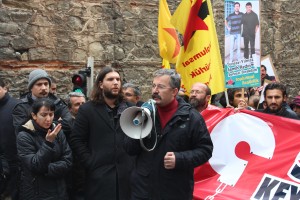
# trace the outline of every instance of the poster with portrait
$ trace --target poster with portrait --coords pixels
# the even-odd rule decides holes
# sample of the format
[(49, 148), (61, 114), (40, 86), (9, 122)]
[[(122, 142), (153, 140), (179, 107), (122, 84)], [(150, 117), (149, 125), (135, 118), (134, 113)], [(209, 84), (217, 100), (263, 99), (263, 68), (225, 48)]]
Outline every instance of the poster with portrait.
[[(268, 55), (266, 56), (261, 58), (261, 65), (265, 66), (266, 70), (265, 68), (266, 73), (265, 71), (267, 77), (271, 77), (272, 78), (274, 77), (275, 81), (279, 81), (279, 78), (276, 71), (275, 67), (274, 67), (272, 59), (270, 55)], [(272, 81), (274, 80), (270, 80)]]
[(262, 89), (260, 98), (259, 103), (259, 104), (263, 103), (264, 99), (264, 95), (263, 95), (265, 87), (270, 83), (274, 82), (275, 81), (279, 82), (279, 78), (277, 74), (274, 66), (270, 55), (267, 55), (261, 59), (261, 68), (262, 84), (261, 89)]
[(260, 43), (260, 0), (240, 0), (236, 1), (232, 0), (225, 0), (225, 46), (225, 53), (224, 57), (225, 69), (225, 88), (254, 87), (260, 86), (260, 58), (261, 54), (260, 52), (261, 48)]

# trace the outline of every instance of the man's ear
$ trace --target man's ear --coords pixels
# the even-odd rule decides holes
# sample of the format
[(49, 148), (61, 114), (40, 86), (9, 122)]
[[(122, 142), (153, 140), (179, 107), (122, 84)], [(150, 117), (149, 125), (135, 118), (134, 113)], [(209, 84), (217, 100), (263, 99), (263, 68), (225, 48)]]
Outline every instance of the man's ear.
[(136, 100), (139, 101), (141, 99), (140, 96), (136, 96)]
[(211, 95), (207, 95), (206, 98), (206, 102), (209, 102), (211, 98)]
[(284, 95), (283, 100), (285, 103), (287, 100), (287, 95)]
[(174, 97), (176, 97), (176, 95), (177, 95), (179, 91), (178, 88), (174, 88), (173, 91)]
[(98, 84), (101, 89), (103, 89), (103, 84), (100, 80), (99, 83), (100, 84)]

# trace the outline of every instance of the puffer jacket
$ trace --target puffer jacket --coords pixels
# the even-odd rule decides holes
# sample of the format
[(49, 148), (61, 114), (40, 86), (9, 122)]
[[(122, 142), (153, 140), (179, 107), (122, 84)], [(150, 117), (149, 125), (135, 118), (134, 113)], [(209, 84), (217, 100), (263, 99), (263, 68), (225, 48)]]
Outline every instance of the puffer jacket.
[(20, 195), (20, 199), (25, 200), (64, 200), (68, 199), (66, 185), (64, 177), (71, 168), (72, 162), (72, 155), (71, 150), (67, 142), (63, 131), (59, 132), (56, 138), (52, 143), (45, 140), (46, 133), (47, 130), (40, 128), (33, 120), (29, 120), (23, 127), (21, 132), (17, 136), (17, 148), (22, 170), (21, 175)]

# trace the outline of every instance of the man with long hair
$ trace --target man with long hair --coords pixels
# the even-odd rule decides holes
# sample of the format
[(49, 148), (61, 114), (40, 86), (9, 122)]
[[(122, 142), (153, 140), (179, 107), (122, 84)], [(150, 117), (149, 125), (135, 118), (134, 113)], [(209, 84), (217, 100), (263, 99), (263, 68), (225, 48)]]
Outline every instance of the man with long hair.
[(98, 75), (91, 94), (90, 101), (80, 106), (74, 125), (70, 139), (72, 148), (75, 154), (85, 168), (87, 173), (86, 176), (85, 199), (92, 200), (106, 199), (113, 200), (128, 200), (130, 193), (129, 178), (134, 160), (123, 150), (123, 141), (125, 135), (121, 129), (119, 123), (121, 112), (129, 106), (123, 100), (120, 74), (114, 68), (108, 67), (104, 67)]

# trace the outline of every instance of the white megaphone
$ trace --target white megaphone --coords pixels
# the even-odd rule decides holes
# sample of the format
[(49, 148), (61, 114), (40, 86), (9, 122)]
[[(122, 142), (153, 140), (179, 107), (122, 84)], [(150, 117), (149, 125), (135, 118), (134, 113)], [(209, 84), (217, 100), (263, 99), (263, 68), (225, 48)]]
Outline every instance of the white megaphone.
[(156, 110), (155, 109), (155, 101), (151, 99), (147, 102), (146, 102), (140, 107), (133, 106), (126, 109), (122, 112), (120, 119), (120, 124), (121, 128), (126, 135), (131, 138), (136, 139), (140, 139), (144, 138), (149, 135), (151, 131), (153, 126), (153, 122), (151, 117), (151, 113)]

